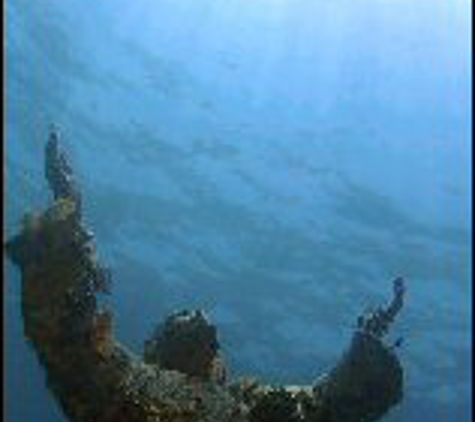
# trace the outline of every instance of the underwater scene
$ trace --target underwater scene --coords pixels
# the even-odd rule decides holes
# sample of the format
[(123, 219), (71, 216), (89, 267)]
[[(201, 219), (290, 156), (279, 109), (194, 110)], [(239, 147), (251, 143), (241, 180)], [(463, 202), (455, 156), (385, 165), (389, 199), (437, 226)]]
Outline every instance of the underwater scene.
[[(471, 3), (467, 0), (136, 0), (132, 1), (12, 0), (5, 2), (5, 177), (5, 237), (9, 258), (4, 258), (5, 416), (8, 422), (363, 422), (470, 421), (472, 416), (471, 283)], [(253, 381), (231, 384), (241, 377), (252, 377)]]

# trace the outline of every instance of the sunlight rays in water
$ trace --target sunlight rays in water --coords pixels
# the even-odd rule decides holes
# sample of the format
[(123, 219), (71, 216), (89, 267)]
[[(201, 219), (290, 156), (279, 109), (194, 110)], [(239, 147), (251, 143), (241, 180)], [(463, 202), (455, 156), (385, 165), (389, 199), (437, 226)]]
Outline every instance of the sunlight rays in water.
[[(218, 303), (214, 312), (228, 346), (246, 349), (229, 355), (240, 367), (250, 371), (259, 354), (292, 358), (297, 364), (287, 373), (300, 374), (340, 347), (325, 329), (350, 325), (355, 302), (378, 296), (380, 285), (368, 283), (403, 268), (411, 282), (410, 300), (401, 326), (407, 343), (404, 356), (408, 366), (410, 395), (422, 398), (417, 404), (406, 402), (401, 422), (420, 420), (405, 414), (448, 412), (455, 406), (463, 410), (468, 398), (469, 334), (470, 251), (468, 214), (469, 162), (468, 60), (470, 56), (468, 0), (378, 0), (120, 0), (94, 3), (84, 15), (82, 1), (45, 0), (41, 7), (20, 0), (8, 3), (9, 122), (7, 230), (13, 231), (22, 211), (43, 203), (44, 187), (37, 180), (46, 117), (53, 116), (63, 128), (88, 199), (88, 212), (97, 229), (102, 252), (109, 251), (118, 279), (116, 295), (123, 333), (135, 340), (149, 325), (148, 317), (191, 302)], [(20, 348), (17, 361), (8, 361), (10, 376), (20, 381), (33, 367)], [(32, 372), (23, 397), (45, 401), (37, 392), (38, 375)], [(258, 321), (276, 321), (289, 315), (286, 324), (247, 330)], [(18, 312), (18, 291), (8, 291), (7, 305)], [(286, 354), (285, 344), (297, 341), (304, 354)], [(448, 385), (461, 396), (456, 401), (436, 386)], [(305, 330), (317, 321), (315, 349)], [(13, 405), (12, 420), (36, 420), (25, 415)], [(127, 318), (138, 302), (147, 311)], [(43, 421), (54, 422), (45, 409), (38, 409)], [(265, 369), (278, 371), (282, 362), (275, 360)], [(148, 294), (139, 297), (137, 279)], [(16, 381), (6, 387), (15, 392)]]

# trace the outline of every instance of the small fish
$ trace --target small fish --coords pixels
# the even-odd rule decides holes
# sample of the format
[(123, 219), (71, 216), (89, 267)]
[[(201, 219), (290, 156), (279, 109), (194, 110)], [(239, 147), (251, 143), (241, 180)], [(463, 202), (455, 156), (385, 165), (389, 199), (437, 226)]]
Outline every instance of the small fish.
[(403, 344), (404, 340), (403, 342), (403, 337), (400, 337), (392, 344), (391, 349), (395, 349), (400, 348)]

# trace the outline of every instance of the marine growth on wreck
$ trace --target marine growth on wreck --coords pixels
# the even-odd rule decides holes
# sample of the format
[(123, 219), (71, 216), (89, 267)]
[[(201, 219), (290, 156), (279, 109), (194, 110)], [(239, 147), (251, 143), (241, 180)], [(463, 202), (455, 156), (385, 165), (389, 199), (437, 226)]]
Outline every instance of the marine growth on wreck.
[(97, 294), (110, 292), (111, 280), (110, 271), (99, 262), (95, 254), (94, 236), (82, 220), (83, 203), (78, 185), (66, 155), (60, 147), (58, 134), (53, 130), (46, 145), (45, 162), (45, 176), (53, 195), (53, 202), (44, 212), (26, 215), (20, 233), (7, 241), (7, 254), (21, 273), (21, 289), (25, 336), (32, 346), (46, 372), (48, 387), (69, 419), (75, 422), (376, 422), (403, 399), (403, 370), (394, 345), (388, 345), (384, 338), (404, 304), (405, 284), (401, 277), (393, 282), (393, 297), (389, 304), (359, 317), (349, 345), (333, 369), (309, 386), (265, 385), (254, 378), (232, 379), (228, 377), (218, 342), (217, 329), (201, 310), (184, 310), (171, 314), (145, 342), (143, 357), (132, 353), (115, 337), (112, 311), (98, 305)]

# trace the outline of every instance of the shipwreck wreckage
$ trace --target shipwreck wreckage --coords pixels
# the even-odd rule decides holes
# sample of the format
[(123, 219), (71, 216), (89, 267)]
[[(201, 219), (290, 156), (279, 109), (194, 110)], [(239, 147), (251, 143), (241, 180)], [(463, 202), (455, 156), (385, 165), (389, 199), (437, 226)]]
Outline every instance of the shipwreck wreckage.
[(369, 422), (378, 420), (403, 399), (403, 371), (394, 346), (385, 341), (385, 335), (403, 305), (405, 287), (402, 277), (393, 281), (394, 296), (389, 304), (359, 317), (349, 346), (333, 369), (309, 386), (269, 386), (251, 378), (232, 380), (228, 378), (220, 353), (216, 328), (202, 311), (183, 311), (170, 315), (145, 343), (143, 357), (132, 353), (115, 338), (112, 313), (99, 304), (98, 295), (109, 292), (111, 279), (109, 271), (98, 262), (93, 241), (94, 237), (81, 218), (82, 199), (73, 171), (64, 152), (60, 147), (58, 132), (52, 131), (46, 145), (45, 174), (54, 199), (47, 210), (38, 214), (28, 214), (24, 217), (20, 233), (8, 240), (5, 251), (21, 272), (21, 294), (25, 336), (33, 347), (46, 373), (47, 385), (70, 420), (74, 422)]

